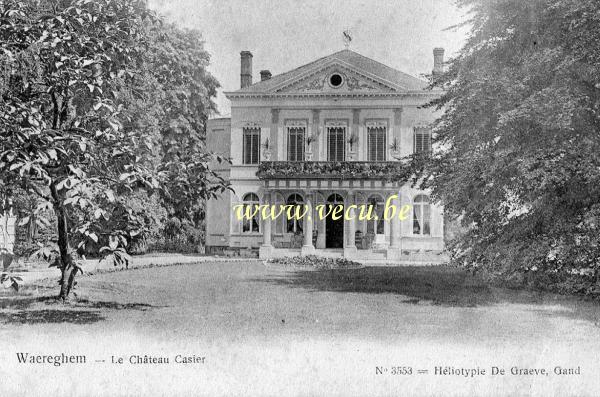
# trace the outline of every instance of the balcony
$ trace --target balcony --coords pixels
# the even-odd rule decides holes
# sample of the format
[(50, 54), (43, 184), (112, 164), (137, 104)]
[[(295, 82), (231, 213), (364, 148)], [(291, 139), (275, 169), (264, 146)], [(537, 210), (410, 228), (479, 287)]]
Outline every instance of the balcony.
[(256, 176), (260, 179), (264, 180), (273, 179), (333, 179), (341, 180), (362, 179), (372, 179), (388, 181), (396, 180), (406, 180), (412, 175), (413, 170), (410, 162), (392, 161), (375, 162), (361, 161), (349, 161), (339, 162), (317, 161), (292, 162), (284, 161), (264, 161), (260, 163)]

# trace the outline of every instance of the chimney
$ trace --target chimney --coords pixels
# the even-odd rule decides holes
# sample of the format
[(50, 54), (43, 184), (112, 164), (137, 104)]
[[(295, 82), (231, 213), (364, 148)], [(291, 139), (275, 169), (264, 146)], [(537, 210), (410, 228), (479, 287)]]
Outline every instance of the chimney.
[(252, 60), (253, 54), (249, 51), (243, 51), (240, 53), (241, 57), (241, 88), (245, 88), (252, 85)]
[(444, 70), (443, 63), (444, 65), (444, 52), (445, 52), (444, 48), (435, 48), (433, 49), (434, 61), (433, 74), (436, 75), (442, 74)]
[(262, 70), (260, 71), (261, 81), (265, 81), (270, 79), (272, 76), (271, 72), (268, 70)]

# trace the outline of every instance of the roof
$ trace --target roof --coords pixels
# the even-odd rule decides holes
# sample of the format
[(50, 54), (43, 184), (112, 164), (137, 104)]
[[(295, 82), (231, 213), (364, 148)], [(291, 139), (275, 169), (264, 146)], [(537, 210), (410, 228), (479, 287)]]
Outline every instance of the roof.
[(272, 78), (264, 81), (260, 81), (247, 87), (231, 92), (236, 94), (251, 93), (269, 93), (283, 84), (287, 82), (292, 82), (303, 77), (309, 71), (318, 69), (321, 66), (328, 65), (337, 61), (341, 62), (358, 71), (366, 73), (388, 82), (405, 90), (411, 91), (416, 90), (423, 90), (428, 86), (428, 82), (422, 80), (378, 62), (348, 49), (346, 49), (314, 61), (285, 73), (273, 76)]

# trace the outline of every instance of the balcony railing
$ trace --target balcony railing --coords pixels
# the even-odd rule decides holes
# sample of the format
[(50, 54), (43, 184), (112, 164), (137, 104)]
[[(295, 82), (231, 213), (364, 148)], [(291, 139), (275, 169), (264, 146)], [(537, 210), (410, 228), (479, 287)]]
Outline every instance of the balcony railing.
[(264, 161), (260, 164), (256, 175), (260, 179), (343, 179), (373, 179), (390, 181), (407, 179), (412, 173), (412, 168), (410, 163), (398, 161), (388, 161), (378, 162), (356, 161), (333, 162), (323, 161), (306, 161), (300, 162), (278, 161)]

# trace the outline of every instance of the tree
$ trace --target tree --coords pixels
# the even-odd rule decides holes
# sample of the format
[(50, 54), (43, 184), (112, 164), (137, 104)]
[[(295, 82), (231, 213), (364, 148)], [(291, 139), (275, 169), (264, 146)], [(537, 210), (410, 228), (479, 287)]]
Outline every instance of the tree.
[(472, 29), (465, 46), (449, 64), (448, 71), (437, 77), (434, 85), (446, 89), (445, 95), (431, 104), (445, 109), (445, 114), (437, 121), (435, 141), (440, 150), (428, 166), (428, 173), (433, 178), (426, 183), (443, 202), (447, 213), (461, 218), (466, 232), (452, 245), (453, 259), (456, 263), (501, 276), (505, 279), (526, 274), (553, 284), (571, 274), (591, 272), (589, 288), (595, 289), (600, 267), (600, 144), (599, 123), (600, 89), (600, 15), (597, 11), (597, 2), (592, 0), (459, 0), (458, 4), (468, 10)]
[[(209, 58), (193, 34), (177, 31), (150, 11), (143, 0), (60, 0), (44, 2), (11, 0), (0, 3), (0, 63), (3, 69), (0, 85), (0, 178), (3, 190), (18, 187), (38, 196), (40, 201), (34, 212), (39, 220), (41, 212), (51, 209), (56, 214), (57, 248), (42, 247), (38, 253), (61, 270), (59, 297), (65, 299), (73, 287), (76, 274), (82, 269), (77, 260), (79, 254), (91, 249), (109, 256), (117, 263), (127, 263), (126, 246), (143, 229), (144, 219), (128, 205), (127, 194), (141, 190), (160, 195), (170, 208), (212, 197), (227, 188), (226, 182), (206, 166), (212, 157), (201, 144), (204, 124), (208, 113), (214, 108), (211, 100), (218, 83), (204, 70)], [(184, 59), (157, 56), (169, 47), (176, 47), (180, 53), (191, 50)], [(191, 37), (183, 46), (180, 37)], [(30, 219), (24, 217), (20, 224), (26, 224)]]

